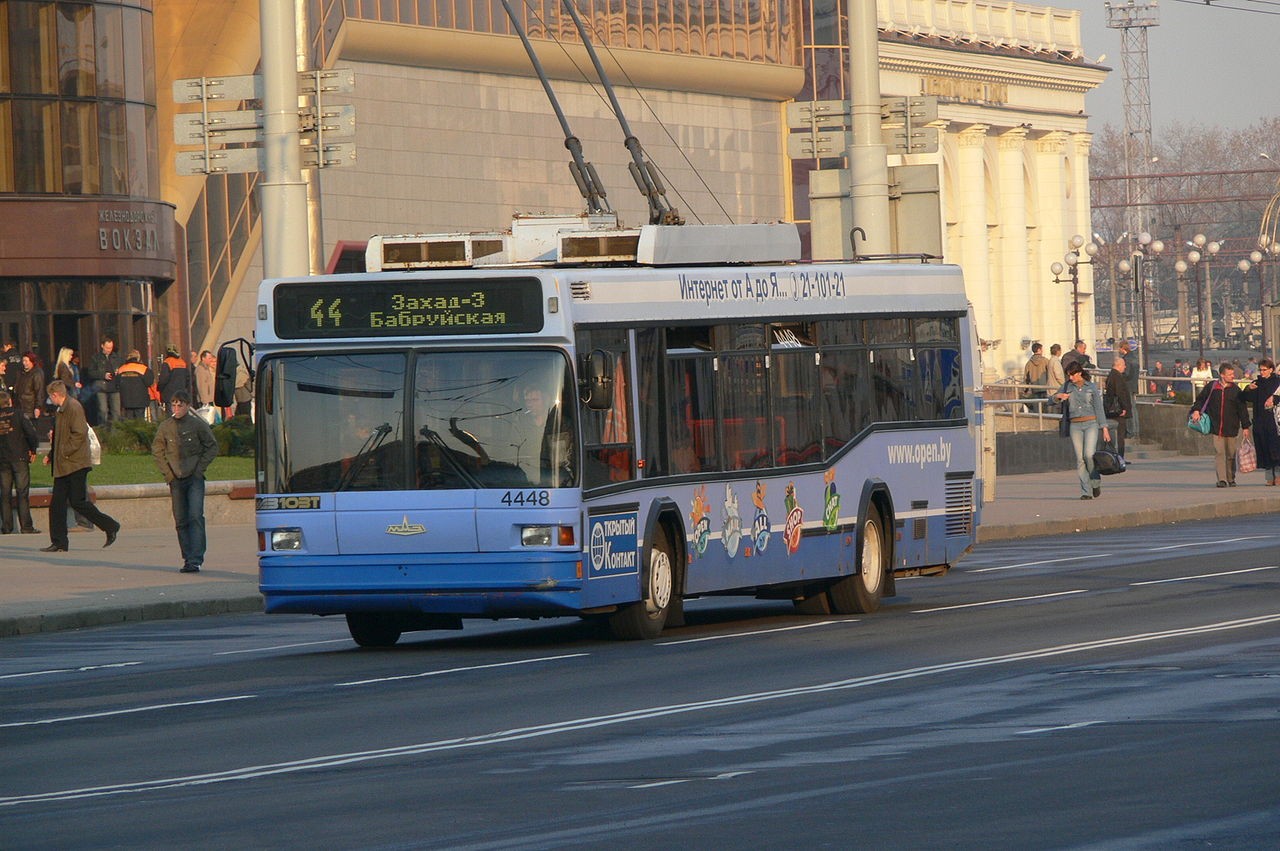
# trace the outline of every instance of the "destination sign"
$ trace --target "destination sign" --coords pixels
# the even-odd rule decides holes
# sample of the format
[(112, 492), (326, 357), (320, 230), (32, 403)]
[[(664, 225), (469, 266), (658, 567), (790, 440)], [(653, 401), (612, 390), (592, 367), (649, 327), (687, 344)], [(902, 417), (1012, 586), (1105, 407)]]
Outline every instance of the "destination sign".
[(540, 282), (532, 277), (470, 280), (383, 280), (364, 282), (287, 283), (277, 286), (274, 291), (276, 334), (283, 339), (397, 336), (432, 336), (524, 333), (540, 332), (543, 326)]

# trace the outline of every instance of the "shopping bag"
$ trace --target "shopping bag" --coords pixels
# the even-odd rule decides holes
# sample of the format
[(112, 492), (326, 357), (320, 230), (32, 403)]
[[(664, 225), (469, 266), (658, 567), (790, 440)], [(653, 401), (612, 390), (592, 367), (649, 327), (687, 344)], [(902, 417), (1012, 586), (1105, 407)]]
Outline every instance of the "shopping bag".
[(87, 436), (90, 452), (92, 465), (96, 466), (101, 464), (101, 457), (102, 453), (100, 441), (93, 428), (88, 428), (87, 432)]
[(1246, 435), (1240, 440), (1236, 454), (1236, 473), (1243, 473), (1254, 472), (1257, 468), (1257, 458), (1256, 449), (1251, 437)]

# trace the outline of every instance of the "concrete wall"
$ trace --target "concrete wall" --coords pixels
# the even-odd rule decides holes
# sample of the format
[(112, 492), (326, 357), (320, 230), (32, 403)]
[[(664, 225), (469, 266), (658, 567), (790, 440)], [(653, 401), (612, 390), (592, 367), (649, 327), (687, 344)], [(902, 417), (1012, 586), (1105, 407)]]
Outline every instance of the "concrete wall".
[[(116, 485), (90, 488), (91, 498), (100, 509), (120, 522), (123, 528), (162, 528), (174, 526), (168, 488), (162, 484)], [(235, 482), (208, 482), (206, 488), (205, 513), (207, 526), (228, 525), (253, 525), (255, 507), (253, 483), (247, 481)], [(32, 488), (31, 501), (36, 526), (46, 528), (50, 488)]]

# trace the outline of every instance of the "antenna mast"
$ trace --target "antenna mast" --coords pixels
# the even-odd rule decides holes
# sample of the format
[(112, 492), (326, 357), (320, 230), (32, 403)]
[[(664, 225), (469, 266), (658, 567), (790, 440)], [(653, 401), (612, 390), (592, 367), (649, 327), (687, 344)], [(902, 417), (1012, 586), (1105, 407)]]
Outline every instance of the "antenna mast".
[(570, 171), (587, 205), (587, 212), (591, 214), (614, 214), (607, 200), (607, 194), (593, 165), (584, 158), (580, 139), (573, 134), (552, 87), (523, 27), (514, 12), (508, 0), (500, 0), (508, 17), (520, 38), (535, 71), (541, 83), (565, 135), (565, 146), (571, 156)]
[(624, 134), (624, 144), (633, 159), (628, 168), (639, 190), (647, 198), (649, 209), (649, 224), (684, 225), (684, 220), (668, 202), (665, 195), (665, 189), (657, 173), (645, 158), (642, 145), (632, 132), (616, 96), (615, 92), (594, 48), (592, 40), (571, 0), (562, 0), (562, 4), (571, 17), (592, 62), (598, 77), (608, 96), (614, 113)]

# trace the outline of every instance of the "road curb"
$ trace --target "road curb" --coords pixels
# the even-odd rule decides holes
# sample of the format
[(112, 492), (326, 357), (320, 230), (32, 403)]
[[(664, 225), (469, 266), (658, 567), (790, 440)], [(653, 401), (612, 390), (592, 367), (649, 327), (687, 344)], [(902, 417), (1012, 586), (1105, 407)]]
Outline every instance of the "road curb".
[(263, 612), (264, 604), (261, 594), (253, 594), (200, 600), (178, 600), (96, 606), (92, 608), (50, 613), (37, 613), (0, 618), (0, 637), (46, 633), (131, 622), (174, 619), (221, 614)]
[(1191, 521), (1280, 513), (1280, 497), (1267, 496), (1222, 503), (1194, 504), (1172, 508), (1148, 509), (1115, 513), (1106, 511), (1105, 501), (1100, 503), (1100, 513), (1083, 517), (1058, 520), (1037, 519), (1023, 523), (978, 527), (977, 543), (984, 543), (1078, 533), (1161, 525)]

